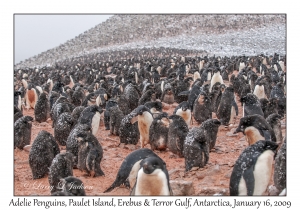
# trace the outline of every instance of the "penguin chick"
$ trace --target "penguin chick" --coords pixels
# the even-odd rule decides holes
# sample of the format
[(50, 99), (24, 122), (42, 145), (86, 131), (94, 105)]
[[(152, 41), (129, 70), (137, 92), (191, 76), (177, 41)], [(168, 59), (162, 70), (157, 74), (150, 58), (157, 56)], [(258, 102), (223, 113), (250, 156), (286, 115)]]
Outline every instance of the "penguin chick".
[(78, 162), (77, 166), (79, 170), (84, 171), (89, 175), (92, 177), (103, 176), (104, 174), (100, 167), (100, 163), (102, 159), (103, 155), (103, 151), (102, 147), (97, 139), (94, 135), (89, 132), (82, 132), (78, 134), (76, 138), (78, 142)]
[(33, 119), (31, 116), (24, 116), (20, 118), (14, 123), (14, 148), (18, 147), (19, 149), (23, 149), (24, 147), (25, 146), (30, 144), (31, 136), (32, 125)]
[(72, 113), (64, 112), (58, 118), (54, 128), (54, 137), (58, 144), (65, 147), (67, 139), (71, 131), (75, 124), (74, 125), (74, 120), (71, 114)]
[(46, 93), (41, 93), (39, 99), (38, 99), (34, 110), (35, 120), (40, 123), (42, 122), (46, 122), (49, 117), (50, 119), (50, 105), (48, 100), (47, 95)]
[(150, 145), (152, 150), (166, 150), (167, 146), (168, 137), (169, 123), (168, 114), (165, 112), (164, 112), (160, 114), (155, 118), (154, 119), (150, 127), (149, 135), (150, 137)]
[(110, 117), (110, 134), (112, 134), (118, 136), (119, 136), (119, 130), (121, 122), (124, 116), (122, 112), (119, 108), (118, 106), (114, 106), (110, 108), (109, 107)]
[(179, 157), (183, 157), (183, 146), (185, 138), (189, 130), (187, 125), (183, 118), (181, 116), (177, 115), (173, 115), (169, 117), (170, 125), (169, 124), (168, 141), (168, 147), (171, 152), (178, 155)]
[(51, 194), (57, 191), (58, 191), (60, 180), (62, 178), (70, 176), (73, 176), (73, 157), (72, 153), (67, 152), (65, 153), (61, 153), (56, 155), (54, 159), (52, 161), (51, 165), (49, 169), (49, 174), (48, 179), (50, 187), (50, 190)]
[(140, 136), (140, 132), (139, 131), (136, 113), (134, 111), (129, 114), (125, 116), (124, 117), (121, 121), (120, 127), (119, 130), (120, 143), (131, 144), (136, 145), (138, 142)]
[(257, 96), (251, 93), (248, 93), (246, 96), (241, 98), (240, 100), (243, 105), (243, 117), (250, 115), (258, 114), (259, 115), (264, 116), (264, 114), (262, 110), (260, 102)]
[(281, 121), (280, 121), (282, 117), (278, 114), (274, 113), (274, 114), (269, 115), (266, 120), (269, 125), (270, 125), (274, 132), (276, 137), (276, 142), (277, 144), (281, 144), (282, 142), (283, 137), (282, 136), (281, 125)]
[(32, 173), (33, 179), (38, 179), (43, 177), (49, 172), (49, 168), (51, 164), (53, 159), (56, 155), (60, 153), (59, 147), (54, 138), (49, 132), (43, 130), (38, 133), (38, 134), (33, 143), (29, 153), (29, 163)]
[(211, 101), (207, 95), (206, 92), (202, 91), (201, 91), (194, 103), (193, 107), (193, 111), (194, 119), (200, 124), (206, 120), (212, 118), (212, 112)]
[(275, 158), (274, 170), (274, 174), (273, 177), (275, 186), (281, 193), (286, 187), (286, 138), (283, 143), (279, 149), (277, 154)]
[(94, 135), (96, 135), (98, 131), (100, 123), (100, 115), (103, 111), (100, 106), (94, 105), (93, 105), (86, 107), (81, 113), (79, 118), (78, 121), (79, 124), (85, 124), (89, 125), (92, 129), (93, 136)]

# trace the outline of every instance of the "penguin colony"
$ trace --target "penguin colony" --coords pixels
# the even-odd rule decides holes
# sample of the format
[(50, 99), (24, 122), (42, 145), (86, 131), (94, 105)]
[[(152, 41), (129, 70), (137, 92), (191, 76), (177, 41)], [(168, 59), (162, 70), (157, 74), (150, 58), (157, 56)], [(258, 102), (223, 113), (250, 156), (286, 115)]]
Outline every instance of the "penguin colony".
[[(279, 191), (287, 190), (285, 184), (286, 162), (281, 161), (286, 152), (285, 148), (280, 150), (281, 157), (277, 157), (277, 152), (286, 141), (285, 134), (281, 132), (281, 122), (286, 116), (286, 88), (285, 71), (278, 65), (286, 62), (285, 57), (275, 54), (271, 56), (260, 55), (256, 56), (210, 57), (206, 56), (194, 57), (174, 55), (161, 58), (137, 56), (114, 61), (82, 60), (52, 67), (17, 69), (15, 73), (14, 112), (14, 148), (21, 150), (26, 146), (30, 147), (29, 162), (33, 180), (48, 176), (51, 195), (85, 195), (86, 191), (66, 191), (65, 185), (73, 181), (82, 186), (84, 182), (74, 176), (73, 170), (79, 169), (84, 176), (101, 177), (107, 174), (106, 169), (111, 166), (102, 164), (105, 153), (109, 153), (111, 148), (102, 148), (102, 142), (107, 140), (99, 137), (104, 130), (110, 130), (108, 135), (118, 141), (117, 147), (124, 145), (134, 145), (133, 150), (128, 156), (124, 157), (114, 182), (106, 184), (105, 194), (122, 185), (130, 189), (130, 195), (173, 195), (166, 163), (159, 155), (169, 153), (172, 157), (185, 159), (185, 173), (205, 167), (210, 163), (210, 154), (216, 152), (217, 137), (220, 127), (229, 131), (234, 135), (244, 136), (248, 144), (235, 162), (228, 187), (231, 195), (265, 195), (274, 171), (272, 165), (275, 159), (276, 172), (273, 176)], [(52, 121), (53, 135), (42, 129), (30, 145), (32, 121), (38, 124)], [(23, 116), (25, 110), (34, 109), (34, 117)], [(171, 112), (162, 112), (171, 108), (176, 108)], [(238, 110), (238, 104), (242, 105), (242, 110)], [(238, 113), (242, 113), (242, 117), (239, 121)]]

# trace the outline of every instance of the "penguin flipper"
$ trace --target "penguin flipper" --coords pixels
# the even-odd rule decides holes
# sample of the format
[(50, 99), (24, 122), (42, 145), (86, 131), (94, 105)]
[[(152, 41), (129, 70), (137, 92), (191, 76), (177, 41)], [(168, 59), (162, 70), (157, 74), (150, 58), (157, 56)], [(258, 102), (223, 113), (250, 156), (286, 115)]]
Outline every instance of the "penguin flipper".
[(271, 141), (271, 134), (269, 130), (261, 130), (261, 133), (262, 131), (264, 138), (265, 136), (265, 140), (267, 140)]
[(191, 91), (184, 91), (182, 92), (181, 92), (177, 95), (180, 96), (189, 96), (190, 92)]
[(252, 166), (248, 168), (244, 171), (243, 176), (244, 179), (246, 183), (247, 190), (247, 194), (248, 196), (252, 196), (254, 191), (254, 186), (255, 182), (253, 170), (254, 168), (254, 166)]

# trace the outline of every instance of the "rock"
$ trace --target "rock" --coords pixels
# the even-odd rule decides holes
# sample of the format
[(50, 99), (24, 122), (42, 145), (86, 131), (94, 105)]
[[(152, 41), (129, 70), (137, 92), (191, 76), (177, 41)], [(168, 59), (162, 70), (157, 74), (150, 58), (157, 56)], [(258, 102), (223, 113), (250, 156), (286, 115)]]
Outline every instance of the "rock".
[(239, 139), (241, 141), (245, 141), (246, 140), (245, 136)]
[(276, 196), (279, 195), (279, 190), (275, 187), (277, 186), (272, 185), (268, 187), (268, 195), (272, 196)]
[(31, 148), (31, 145), (27, 145), (25, 146), (24, 146), (23, 150), (27, 152), (30, 152)]
[(195, 193), (194, 186), (193, 188), (193, 183), (190, 181), (179, 181), (171, 180), (170, 183), (171, 189), (172, 187), (173, 195), (176, 196), (187, 196), (194, 195)]
[(168, 171), (168, 174), (171, 175), (174, 173), (178, 172), (179, 171), (185, 172), (184, 171), (184, 169), (172, 169)]
[(201, 171), (197, 171), (196, 173), (196, 177), (199, 179), (201, 179), (205, 178), (206, 174), (205, 172)]
[(200, 194), (201, 195), (211, 196), (214, 195), (229, 195), (229, 190), (224, 188), (216, 187), (205, 187), (201, 189)]
[(220, 166), (219, 165), (215, 165), (214, 167), (210, 169), (207, 173), (207, 176), (211, 176), (215, 175), (220, 172)]
[(238, 134), (234, 134), (230, 132), (228, 132), (227, 131), (226, 136), (232, 137), (235, 136), (238, 136)]
[(128, 150), (134, 151), (136, 149), (135, 145), (129, 144), (124, 146), (125, 149), (130, 149)]

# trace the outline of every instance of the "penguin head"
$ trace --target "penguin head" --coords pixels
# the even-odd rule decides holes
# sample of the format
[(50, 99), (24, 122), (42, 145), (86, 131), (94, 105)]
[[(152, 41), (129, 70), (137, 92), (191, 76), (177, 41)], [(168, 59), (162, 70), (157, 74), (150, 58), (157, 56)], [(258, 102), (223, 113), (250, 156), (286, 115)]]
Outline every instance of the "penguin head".
[(141, 105), (137, 107), (135, 111), (137, 115), (143, 115), (144, 112), (149, 112), (149, 110), (146, 106), (142, 105)]
[(33, 118), (30, 116), (24, 116), (23, 119), (24, 122), (31, 124), (33, 122)]
[(156, 157), (149, 157), (141, 161), (140, 165), (143, 170), (144, 173), (150, 175), (156, 172), (154, 171), (156, 170), (163, 170), (165, 168), (165, 164), (164, 163), (160, 158)]
[(190, 109), (190, 107), (187, 101), (183, 101), (185, 102), (182, 102), (181, 107), (182, 111), (188, 111), (186, 110)]

